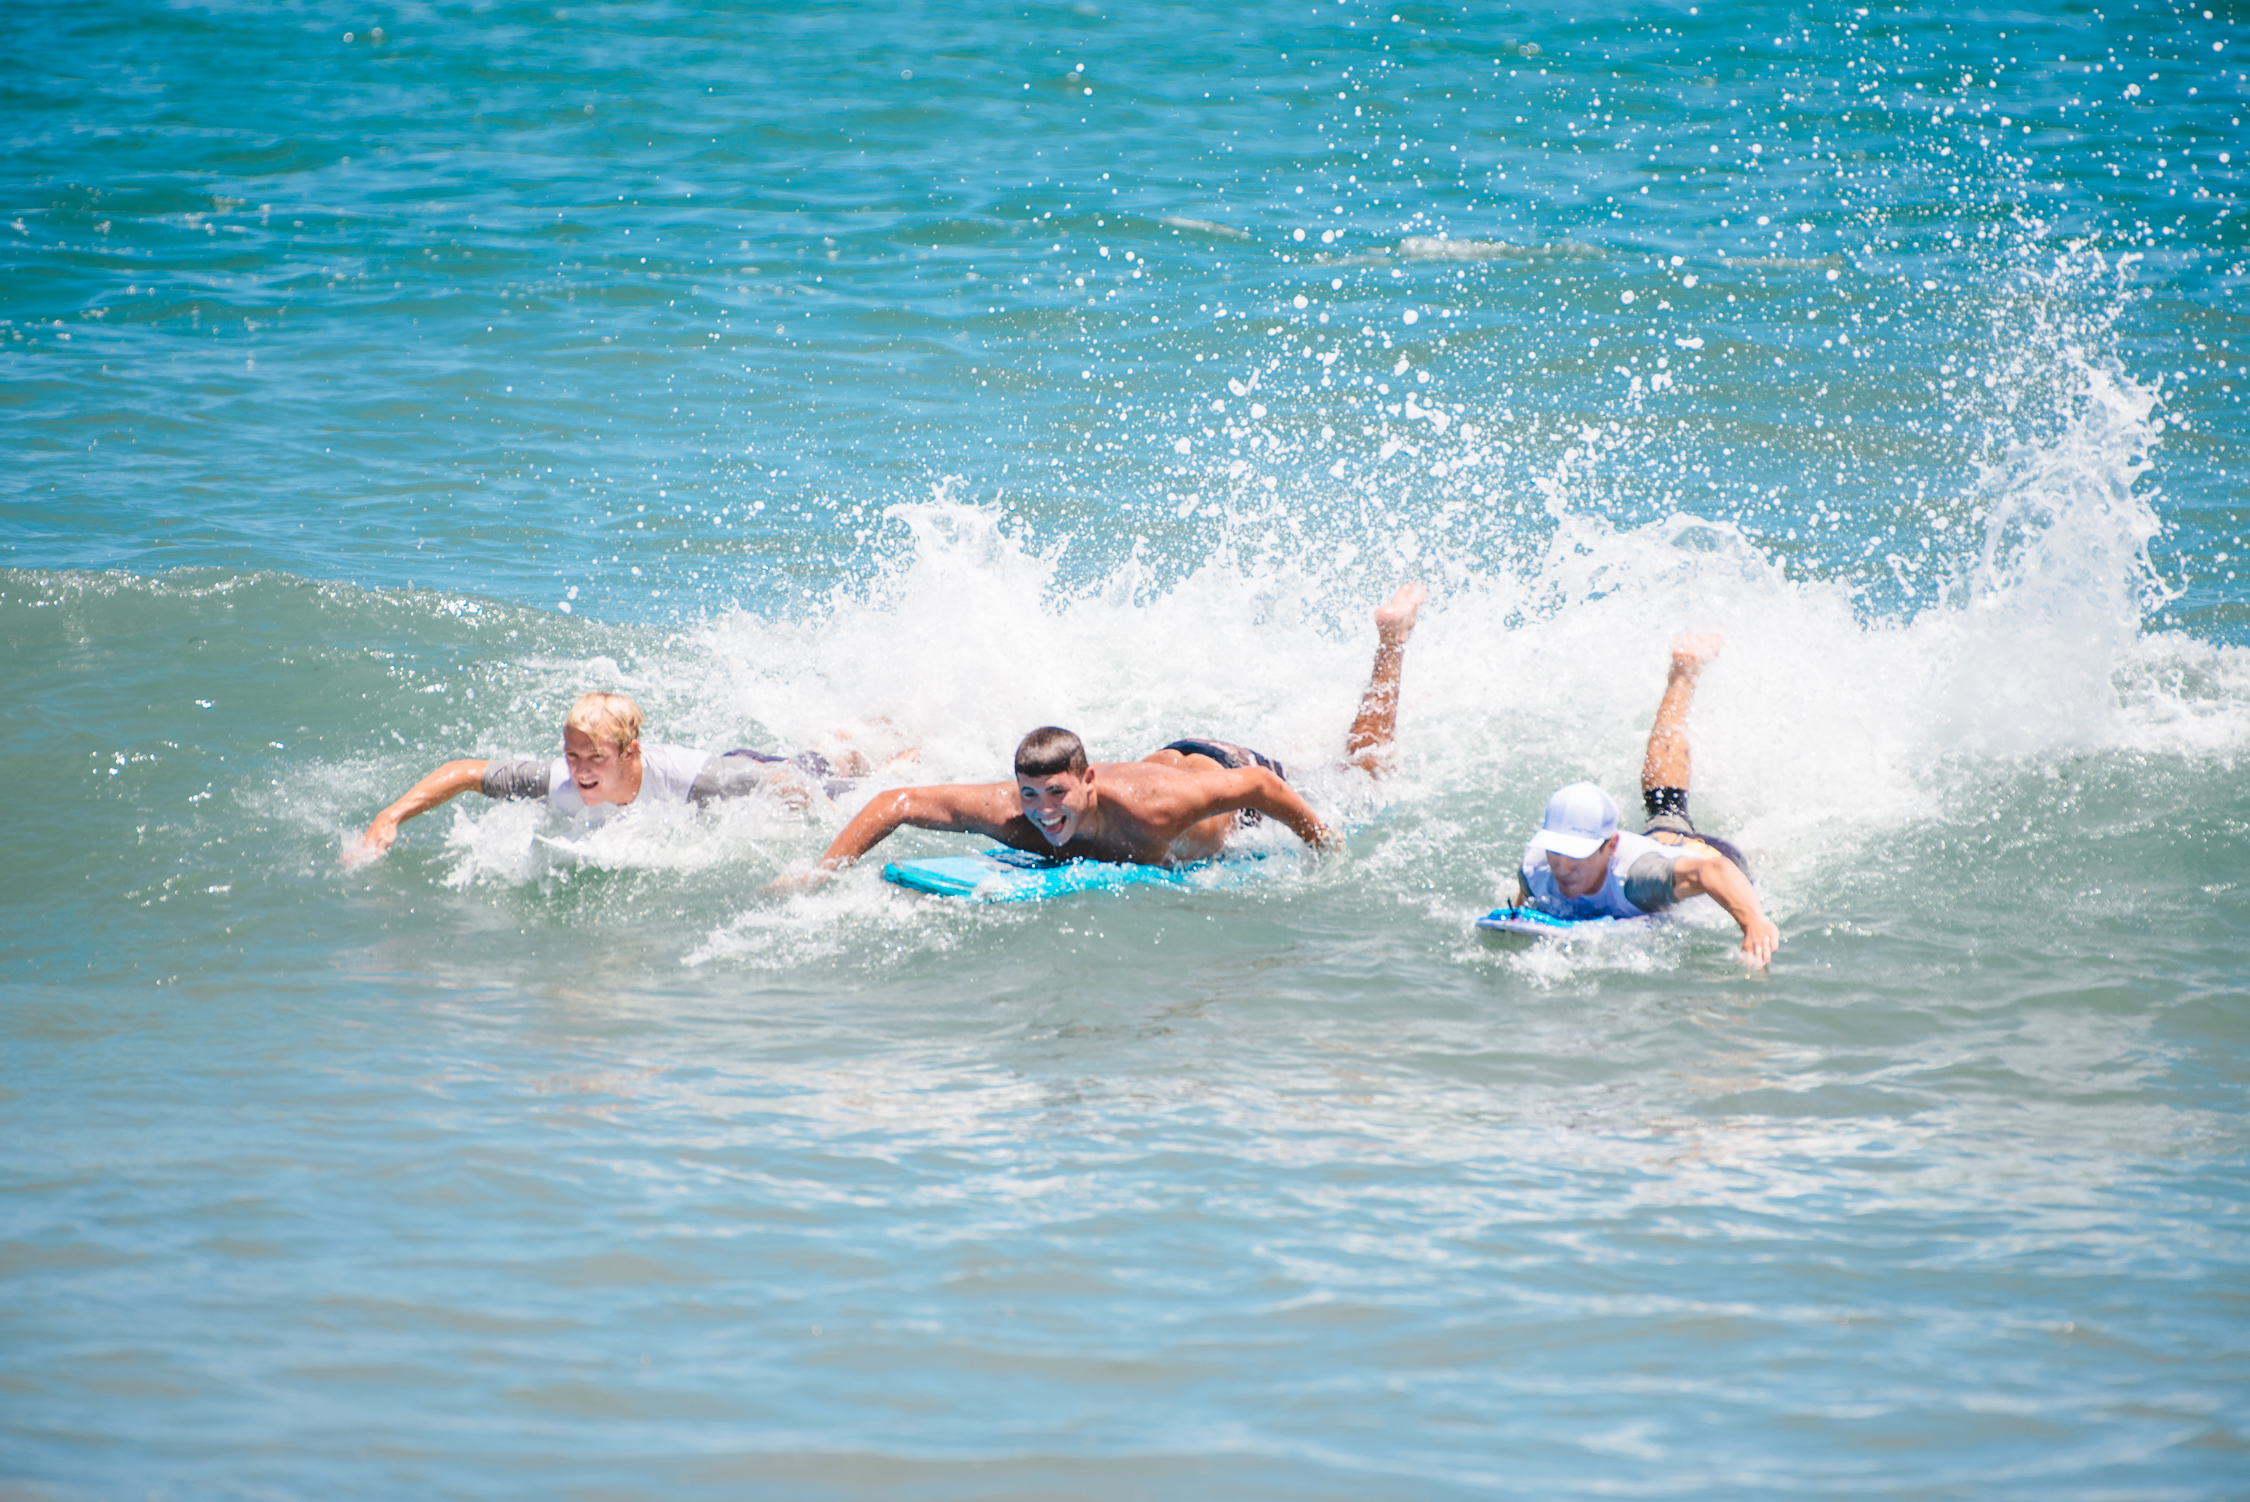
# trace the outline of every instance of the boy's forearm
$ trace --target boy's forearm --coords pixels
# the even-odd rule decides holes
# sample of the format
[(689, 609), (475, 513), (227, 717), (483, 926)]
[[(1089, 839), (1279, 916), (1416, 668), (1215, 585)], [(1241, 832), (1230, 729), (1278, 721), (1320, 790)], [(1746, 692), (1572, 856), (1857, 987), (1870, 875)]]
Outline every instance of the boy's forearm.
[(379, 816), (402, 821), (428, 811), (480, 785), (488, 763), (478, 760), (457, 760), (443, 765), (421, 779)]
[(1747, 877), (1730, 860), (1714, 855), (1699, 863), (1691, 875), (1697, 889), (1713, 898), (1747, 934), (1754, 925), (1765, 922), (1763, 913)]
[(949, 789), (901, 789), (879, 795), (855, 815), (817, 863), (824, 869), (835, 870), (850, 866), (903, 825), (993, 834), (986, 821), (970, 816), (940, 796)]
[(1306, 801), (1281, 778), (1268, 772), (1262, 774), (1266, 781), (1253, 805), (1260, 811), (1283, 822), (1306, 844), (1318, 848), (1340, 843), (1340, 837), (1324, 823)]
[[(362, 847), (378, 856), (395, 840), (400, 824), (441, 805), (462, 793), (481, 786), (483, 775), (489, 763), (482, 760), (457, 760), (445, 764), (429, 773), (375, 817), (362, 835)], [(347, 853), (347, 860), (357, 860), (364, 856)]]
[[(824, 870), (839, 870), (853, 864), (896, 829), (901, 821), (895, 808), (899, 795), (894, 794), (876, 800), (861, 810), (838, 835), (817, 863)], [(893, 806), (886, 813), (885, 805)]]

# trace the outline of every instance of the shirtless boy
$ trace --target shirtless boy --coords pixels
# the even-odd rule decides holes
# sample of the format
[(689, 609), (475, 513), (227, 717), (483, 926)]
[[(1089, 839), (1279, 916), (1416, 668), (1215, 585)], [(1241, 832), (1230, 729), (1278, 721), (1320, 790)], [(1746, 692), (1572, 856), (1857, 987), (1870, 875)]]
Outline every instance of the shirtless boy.
[[(680, 806), (768, 791), (802, 809), (816, 798), (833, 798), (875, 770), (866, 754), (840, 732), (831, 758), (811, 751), (785, 756), (743, 749), (720, 753), (642, 741), (643, 712), (627, 695), (595, 692), (582, 695), (567, 715), (563, 731), (564, 755), (557, 760), (455, 760), (439, 766), (381, 812), (343, 858), (350, 865), (381, 857), (396, 840), (402, 823), (471, 790), (499, 799), (544, 799), (557, 811), (599, 822), (638, 802)], [(891, 759), (895, 763), (913, 758), (908, 749)]]
[[(1134, 763), (1090, 763), (1077, 735), (1051, 725), (1031, 732), (1017, 747), (1013, 782), (900, 789), (877, 796), (839, 834), (814, 870), (776, 885), (806, 885), (850, 865), (901, 826), (977, 834), (1037, 854), (1135, 864), (1170, 865), (1209, 859), (1222, 851), (1232, 830), (1258, 816), (1275, 818), (1312, 847), (1336, 847), (1342, 840), (1289, 785), (1279, 763), (1237, 745), (1200, 738), (1175, 742)], [(1372, 773), (1383, 770), (1394, 738), (1404, 649), (1427, 593), (1419, 583), (1407, 583), (1375, 612), (1379, 640), (1369, 683), (1347, 738), (1346, 760)]]

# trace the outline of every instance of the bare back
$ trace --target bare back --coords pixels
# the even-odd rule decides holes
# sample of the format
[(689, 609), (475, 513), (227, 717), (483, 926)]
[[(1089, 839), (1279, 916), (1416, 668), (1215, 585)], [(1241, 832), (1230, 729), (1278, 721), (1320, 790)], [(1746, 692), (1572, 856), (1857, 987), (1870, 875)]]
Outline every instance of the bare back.
[[(1220, 855), (1245, 810), (1279, 820), (1308, 845), (1327, 849), (1342, 842), (1268, 760), (1248, 752), (1260, 765), (1226, 764), (1244, 749), (1210, 741), (1180, 741), (1138, 762), (1085, 764), (1076, 735), (1057, 730), (1072, 746), (1067, 765), (1027, 772), (1020, 762), (1015, 783), (926, 785), (878, 793), (838, 834), (812, 873), (775, 882), (782, 891), (817, 880), (855, 863), (901, 826), (981, 835), (1035, 854), (1147, 865), (1174, 865)], [(1346, 746), (1350, 763), (1377, 774), (1387, 762), (1396, 723), (1403, 651), (1426, 593), (1418, 583), (1403, 584), (1375, 614), (1379, 642), (1373, 668)]]
[(1327, 844), (1336, 838), (1286, 782), (1266, 768), (1227, 769), (1208, 758), (1167, 751), (1143, 762), (1095, 764), (1084, 779), (1088, 806), (1069, 839), (1054, 842), (1024, 813), (1017, 783), (939, 785), (901, 789), (877, 795), (839, 834), (822, 861), (829, 870), (852, 863), (900, 826), (984, 835), (1019, 849), (1043, 855), (1136, 864), (1169, 865), (1210, 858), (1221, 852), (1239, 811), (1250, 808), (1282, 821), (1309, 844)]
[[(1166, 751), (1133, 763), (1096, 763), (1092, 770), (1099, 793), (1099, 828), (1082, 833), (1059, 848), (1050, 844), (1027, 817), (1017, 814), (993, 835), (1015, 848), (1066, 858), (1083, 858), (1135, 864), (1167, 865), (1213, 858), (1223, 849), (1237, 811), (1262, 807), (1278, 779), (1261, 769), (1229, 769), (1206, 757)], [(1012, 798), (1013, 784), (1000, 786)]]

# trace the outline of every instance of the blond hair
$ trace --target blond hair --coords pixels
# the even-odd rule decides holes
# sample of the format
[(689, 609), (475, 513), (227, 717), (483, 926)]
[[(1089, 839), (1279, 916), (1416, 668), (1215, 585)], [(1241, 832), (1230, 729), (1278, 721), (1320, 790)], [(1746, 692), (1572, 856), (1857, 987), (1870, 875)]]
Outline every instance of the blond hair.
[(633, 700), (625, 695), (605, 692), (589, 692), (579, 698), (566, 716), (565, 729), (580, 731), (620, 753), (639, 740), (644, 722), (643, 712)]

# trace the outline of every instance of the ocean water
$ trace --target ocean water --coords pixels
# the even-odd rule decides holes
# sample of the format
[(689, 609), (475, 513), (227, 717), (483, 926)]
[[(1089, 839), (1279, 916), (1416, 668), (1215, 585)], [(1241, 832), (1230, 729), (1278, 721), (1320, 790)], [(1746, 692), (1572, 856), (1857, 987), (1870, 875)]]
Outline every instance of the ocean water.
[[(26, 2), (0, 10), (0, 626), (12, 835), (0, 887), (0, 1497), (702, 1498), (2241, 1497), (2250, 1473), (2250, 576), (2244, 473), (2246, 17), (2222, 5), (1951, 7), (949, 4)], [(850, 728), (921, 748), (895, 780), (990, 780), (1024, 729), (1061, 721), (1116, 759), (1198, 732), (1272, 751), (1351, 841), (1238, 886), (986, 909), (909, 896), (864, 867), (809, 895), (764, 895), (817, 856), (854, 806), (631, 818), (582, 838), (532, 808), (459, 799), (358, 869), (338, 857), (385, 802), (449, 757), (553, 754), (567, 703), (588, 687), (634, 693), (663, 741), (786, 749)], [(1727, 633), (1695, 703), (1695, 812), (1746, 849), (1785, 947), (1747, 974), (1716, 911), (1612, 943), (1513, 947), (1476, 936), (1555, 783), (1590, 776), (1629, 796), (1675, 631)], [(1335, 766), (1385, 593), (1414, 576), (1433, 594), (1408, 656), (1396, 771), (1378, 785)], [(908, 831), (887, 852), (975, 848)]]

